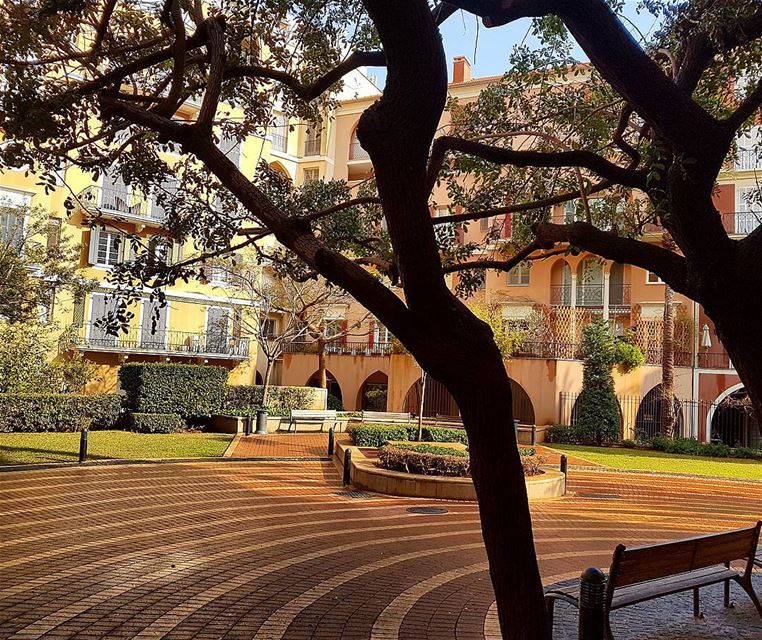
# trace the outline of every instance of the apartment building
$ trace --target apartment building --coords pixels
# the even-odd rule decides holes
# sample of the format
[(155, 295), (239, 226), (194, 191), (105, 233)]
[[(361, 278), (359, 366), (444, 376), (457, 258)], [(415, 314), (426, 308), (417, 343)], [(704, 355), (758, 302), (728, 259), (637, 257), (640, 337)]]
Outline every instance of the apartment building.
[[(598, 315), (611, 321), (619, 334), (628, 334), (645, 354), (646, 364), (626, 375), (615, 371), (616, 391), (620, 398), (624, 437), (653, 433), (658, 429), (658, 400), (660, 389), (665, 286), (656, 275), (632, 266), (611, 263), (585, 253), (575, 256), (561, 256), (521, 266), (508, 273), (487, 271), (483, 288), (474, 296), (501, 306), (506, 324), (527, 328), (527, 339), (506, 365), (513, 385), (516, 415), (524, 423), (544, 425), (574, 421), (576, 398), (583, 386), (579, 344), (583, 326)], [(730, 444), (759, 445), (759, 430), (740, 401), (746, 393), (705, 312), (691, 300), (675, 294), (676, 332), (675, 387), (680, 433), (706, 441), (717, 438)], [(386, 410), (419, 412), (423, 373), (411, 356), (399, 352), (385, 328), (370, 321), (363, 337), (334, 343), (326, 356), (331, 390), (348, 410), (378, 409), (379, 391), (386, 389)], [(750, 190), (758, 188), (760, 129), (740, 140), (738, 160), (724, 171), (717, 187), (716, 202), (729, 235), (741, 238), (762, 223), (762, 209), (746, 200)], [(375, 100), (374, 95), (343, 101), (335, 113), (330, 144), (332, 169), (326, 164), (326, 175), (358, 183), (373, 174), (370, 159), (357, 140), (356, 129), (360, 116)], [(293, 345), (282, 361), (282, 384), (303, 385), (312, 381), (318, 364), (313, 344)], [(468, 61), (459, 56), (454, 62), (450, 95), (462, 101), (474, 100), (495, 78), (471, 78)], [(424, 414), (457, 414), (457, 408), (444, 387), (431, 379), (427, 380)], [(500, 224), (502, 237), (511, 237), (511, 221), (503, 218), (471, 224), (463, 239), (480, 242), (493, 224)], [(553, 210), (554, 221), (574, 220), (574, 203)], [(645, 229), (645, 240), (661, 242), (661, 231), (653, 226)], [(444, 114), (441, 130), (446, 130), (448, 115)], [(436, 194), (438, 201), (446, 201), (443, 194)]]
[[(146, 289), (138, 303), (129, 308), (134, 314), (126, 331), (113, 336), (98, 323), (116, 304), (108, 274), (117, 264), (130, 259), (132, 249), (124, 234), (135, 234), (161, 261), (177, 261), (196, 252), (191, 242), (181, 246), (168, 238), (165, 227), (167, 213), (153, 194), (141, 194), (126, 185), (118, 175), (102, 175), (97, 182), (74, 166), (63, 173), (57, 187), (48, 193), (38, 183), (38, 178), (22, 170), (0, 172), (0, 200), (7, 209), (2, 215), (1, 233), (15, 232), (29, 222), (27, 212), (30, 207), (48, 212), (62, 234), (79, 247), (79, 264), (83, 277), (97, 281), (94, 291), (76, 299), (61, 290), (56, 294), (49, 326), (61, 334), (59, 352), (76, 349), (99, 366), (98, 378), (86, 389), (91, 392), (116, 390), (118, 367), (126, 361), (196, 363), (222, 365), (229, 369), (231, 384), (252, 384), (260, 380), (265, 367), (254, 339), (243, 331), (239, 316), (254, 304), (251, 299), (239, 299), (231, 289), (225, 270), (211, 265), (205, 270), (206, 281), (178, 282), (165, 290), (167, 305), (161, 306)], [(221, 136), (220, 147), (246, 176), (252, 176), (262, 160), (298, 184), (332, 174), (332, 121), (327, 113), (323, 126), (306, 125), (289, 118), (273, 106), (273, 125), (264, 136), (250, 136), (239, 143)], [(379, 92), (363, 72), (351, 73), (340, 97), (348, 99)], [(200, 105), (187, 103), (177, 115), (193, 120)], [(94, 210), (100, 214), (100, 223), (92, 227), (89, 217)], [(163, 188), (170, 193), (178, 187), (172, 180)], [(166, 159), (170, 166), (177, 158), (168, 152)], [(75, 204), (73, 211), (65, 208), (67, 198)], [(279, 383), (278, 372), (272, 381)]]

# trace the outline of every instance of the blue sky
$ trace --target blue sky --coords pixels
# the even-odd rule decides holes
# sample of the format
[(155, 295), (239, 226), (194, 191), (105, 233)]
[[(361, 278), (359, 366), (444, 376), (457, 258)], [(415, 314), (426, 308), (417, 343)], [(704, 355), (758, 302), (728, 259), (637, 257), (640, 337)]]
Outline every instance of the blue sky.
[[(480, 77), (500, 75), (508, 69), (508, 59), (513, 46), (525, 40), (530, 46), (533, 40), (529, 34), (530, 20), (522, 20), (502, 27), (490, 29), (483, 27), (474, 15), (458, 12), (449, 18), (442, 27), (445, 49), (452, 75), (452, 58), (459, 55), (465, 56), (472, 65), (472, 77)], [(643, 13), (638, 14), (637, 9), (640, 0), (626, 0), (625, 16), (632, 22), (630, 26), (632, 32), (636, 28), (646, 35), (657, 26), (652, 15)], [(371, 73), (375, 75), (379, 83), (384, 84), (385, 70), (372, 68)], [(576, 47), (573, 53), (575, 57), (582, 61), (588, 60), (583, 51)]]

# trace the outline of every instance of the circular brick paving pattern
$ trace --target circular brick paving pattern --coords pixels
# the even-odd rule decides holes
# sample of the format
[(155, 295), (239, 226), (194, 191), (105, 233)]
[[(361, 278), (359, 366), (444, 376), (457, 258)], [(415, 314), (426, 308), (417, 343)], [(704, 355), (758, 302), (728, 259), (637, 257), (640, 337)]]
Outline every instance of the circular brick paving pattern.
[[(331, 462), (242, 462), (98, 466), (0, 474), (0, 638), (186, 638), (463, 639), (499, 637), (475, 505), (448, 502), (446, 515), (411, 514), (408, 507), (432, 505), (432, 501), (344, 493)], [(608, 567), (614, 545), (648, 543), (749, 525), (762, 515), (762, 484), (574, 470), (570, 482), (571, 496), (532, 504), (537, 550), (546, 585), (572, 580), (588, 565)], [(736, 593), (737, 609), (723, 611), (720, 597), (708, 590), (703, 599), (706, 621), (693, 622), (689, 598), (680, 596), (627, 612), (618, 639), (759, 638), (759, 621), (752, 616), (748, 600)], [(575, 617), (560, 605), (556, 637), (570, 639)]]

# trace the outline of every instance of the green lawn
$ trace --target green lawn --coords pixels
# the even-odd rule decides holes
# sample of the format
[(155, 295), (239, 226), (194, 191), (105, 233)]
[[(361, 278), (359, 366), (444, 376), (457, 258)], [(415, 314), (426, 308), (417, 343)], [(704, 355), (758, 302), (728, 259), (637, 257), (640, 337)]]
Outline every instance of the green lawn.
[(762, 480), (762, 461), (756, 460), (715, 458), (673, 454), (658, 451), (573, 445), (545, 445), (551, 448), (572, 454), (603, 466), (617, 469), (642, 470), (692, 474), (706, 476)]
[[(222, 455), (233, 437), (229, 434), (198, 433), (156, 434), (143, 434), (121, 431), (92, 431), (89, 435), (88, 460), (217, 457)], [(44, 433), (0, 433), (0, 464), (46, 463), (53, 462), (70, 462), (78, 459), (80, 433)]]

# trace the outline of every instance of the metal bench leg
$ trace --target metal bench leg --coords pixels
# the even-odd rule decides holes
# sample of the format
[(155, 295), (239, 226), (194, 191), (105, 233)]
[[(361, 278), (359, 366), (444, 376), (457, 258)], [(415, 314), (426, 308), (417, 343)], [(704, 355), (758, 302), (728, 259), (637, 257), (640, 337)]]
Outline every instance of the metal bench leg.
[(762, 605), (759, 599), (756, 594), (753, 586), (750, 579), (740, 578), (735, 580), (744, 590), (750, 598), (756, 609), (762, 619)]
[(725, 608), (733, 608), (734, 604), (730, 600), (730, 579), (724, 581), (724, 598), (723, 603)]
[(700, 599), (699, 588), (695, 587), (693, 590), (693, 615), (695, 618), (702, 619), (704, 617), (700, 610)]

